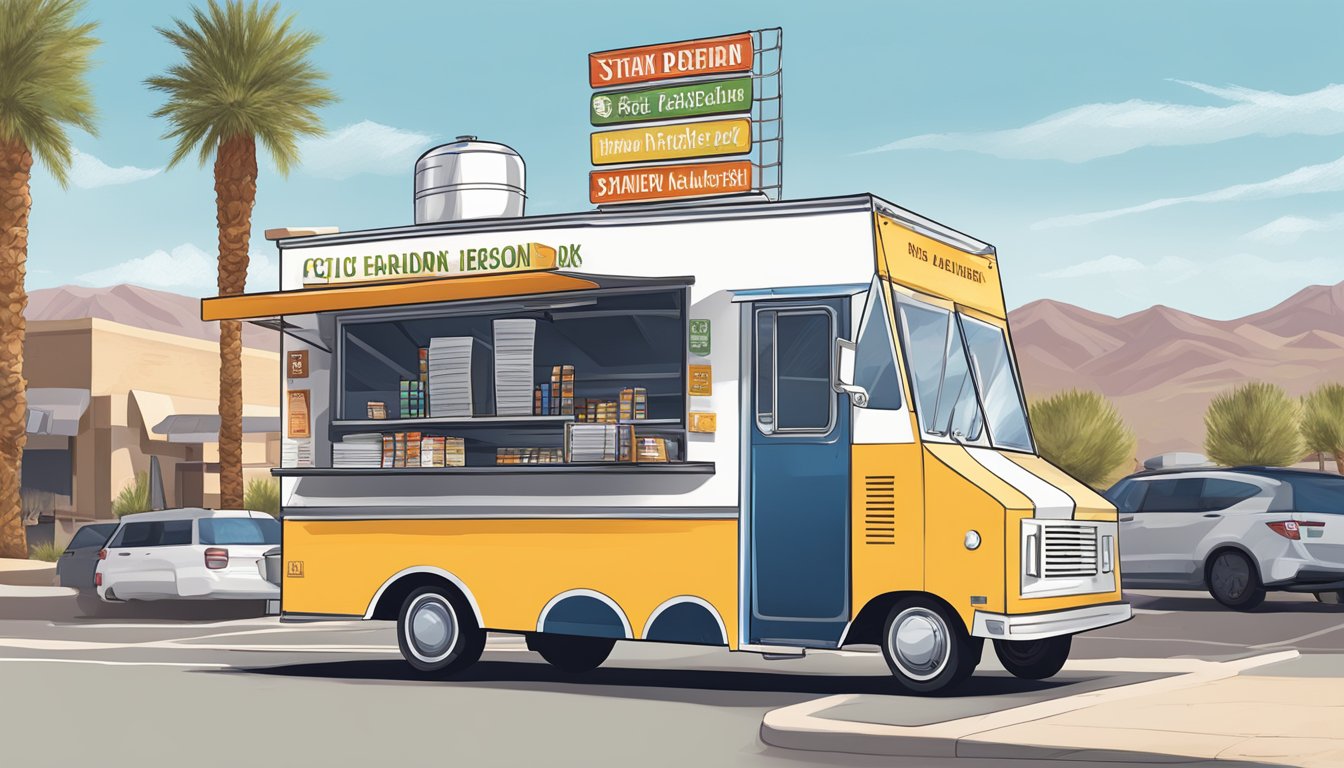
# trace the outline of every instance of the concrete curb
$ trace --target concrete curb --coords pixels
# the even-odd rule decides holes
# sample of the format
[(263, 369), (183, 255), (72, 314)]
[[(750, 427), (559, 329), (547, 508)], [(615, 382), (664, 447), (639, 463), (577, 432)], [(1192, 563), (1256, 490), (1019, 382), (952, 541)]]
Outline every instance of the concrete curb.
[[(1080, 752), (1089, 751), (1084, 743), (1072, 748), (1045, 747), (975, 738), (981, 734), (1123, 699), (1166, 693), (1236, 676), (1244, 670), (1297, 658), (1298, 651), (1290, 650), (1224, 662), (1213, 662), (1191, 659), (1123, 659), (1088, 661), (1067, 664), (1067, 671), (1177, 672), (1176, 676), (1068, 696), (996, 712), (927, 725), (913, 727), (835, 720), (817, 714), (856, 699), (858, 694), (832, 696), (771, 711), (764, 716), (759, 735), (766, 744), (787, 749), (888, 756), (921, 757), (970, 757), (1003, 759), (1024, 758), (1036, 760), (1079, 759)], [(1102, 757), (1099, 750), (1090, 752), (1088, 759), (1126, 759), (1138, 762), (1189, 762), (1189, 758), (1138, 751), (1130, 752), (1107, 751)], [(1151, 751), (1157, 744), (1144, 744)]]

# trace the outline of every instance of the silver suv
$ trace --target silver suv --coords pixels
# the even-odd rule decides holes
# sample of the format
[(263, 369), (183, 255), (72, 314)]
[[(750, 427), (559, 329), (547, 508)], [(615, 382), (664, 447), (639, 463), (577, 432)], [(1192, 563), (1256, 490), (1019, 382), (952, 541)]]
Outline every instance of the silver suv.
[(1120, 511), (1120, 545), (1123, 585), (1130, 588), (1207, 589), (1218, 602), (1232, 609), (1249, 610), (1262, 603), (1267, 589), (1314, 593), (1319, 602), (1337, 604), (1344, 602), (1344, 476), (1311, 471), (1260, 467), (1193, 468), (1139, 472), (1120, 481), (1104, 494)]

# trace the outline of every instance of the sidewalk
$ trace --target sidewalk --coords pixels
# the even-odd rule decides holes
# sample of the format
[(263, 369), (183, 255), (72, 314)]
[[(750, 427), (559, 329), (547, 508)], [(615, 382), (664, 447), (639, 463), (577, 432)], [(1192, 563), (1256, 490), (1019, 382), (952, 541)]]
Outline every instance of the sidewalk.
[(1082, 661), (1065, 666), (1066, 672), (1116, 672), (1167, 676), (953, 720), (906, 726), (883, 721), (884, 697), (867, 695), (834, 696), (769, 712), (762, 723), (761, 738), (771, 745), (794, 749), (883, 755), (962, 757), (995, 759), (1128, 761), (1161, 763), (1219, 759), (1320, 768), (1344, 766), (1344, 655), (1300, 655), (1294, 650), (1223, 662), (1182, 659), (1127, 659)]
[(36, 560), (9, 558), (0, 558), (0, 585), (19, 586), (36, 586), (49, 587), (54, 585), (56, 563)]

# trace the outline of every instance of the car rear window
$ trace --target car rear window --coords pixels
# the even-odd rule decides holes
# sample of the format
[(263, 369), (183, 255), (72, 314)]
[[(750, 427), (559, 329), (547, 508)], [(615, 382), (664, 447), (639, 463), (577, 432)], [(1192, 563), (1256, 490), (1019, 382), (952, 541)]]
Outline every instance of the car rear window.
[(280, 543), (281, 527), (277, 520), (269, 518), (211, 518), (198, 521), (199, 529), (200, 543), (204, 545), (240, 545), (259, 544), (274, 545)]
[(1207, 511), (1227, 509), (1241, 501), (1254, 497), (1259, 494), (1261, 489), (1254, 484), (1220, 478), (1207, 478), (1204, 482), (1204, 486), (1201, 496), (1203, 509)]
[(109, 536), (116, 526), (104, 524), (96, 524), (82, 527), (71, 540), (66, 549), (71, 550), (100, 547), (107, 541)]
[(1291, 486), (1292, 490), (1292, 507), (1294, 511), (1331, 514), (1344, 514), (1344, 476), (1322, 475), (1318, 477), (1305, 475), (1284, 475), (1275, 475), (1275, 478)]
[(109, 545), (111, 548), (126, 547), (177, 546), (192, 544), (192, 524), (190, 520), (167, 520), (165, 521), (139, 522), (125, 523), (117, 532)]

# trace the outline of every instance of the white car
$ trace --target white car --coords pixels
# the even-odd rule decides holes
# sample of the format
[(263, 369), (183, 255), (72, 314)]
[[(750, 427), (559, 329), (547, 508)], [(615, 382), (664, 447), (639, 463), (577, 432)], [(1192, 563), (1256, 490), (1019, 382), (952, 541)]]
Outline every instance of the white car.
[(280, 522), (268, 515), (257, 511), (186, 508), (125, 515), (101, 552), (94, 577), (98, 597), (107, 602), (134, 600), (197, 599), (279, 600), (280, 589), (265, 578), (264, 554), (280, 543)]

